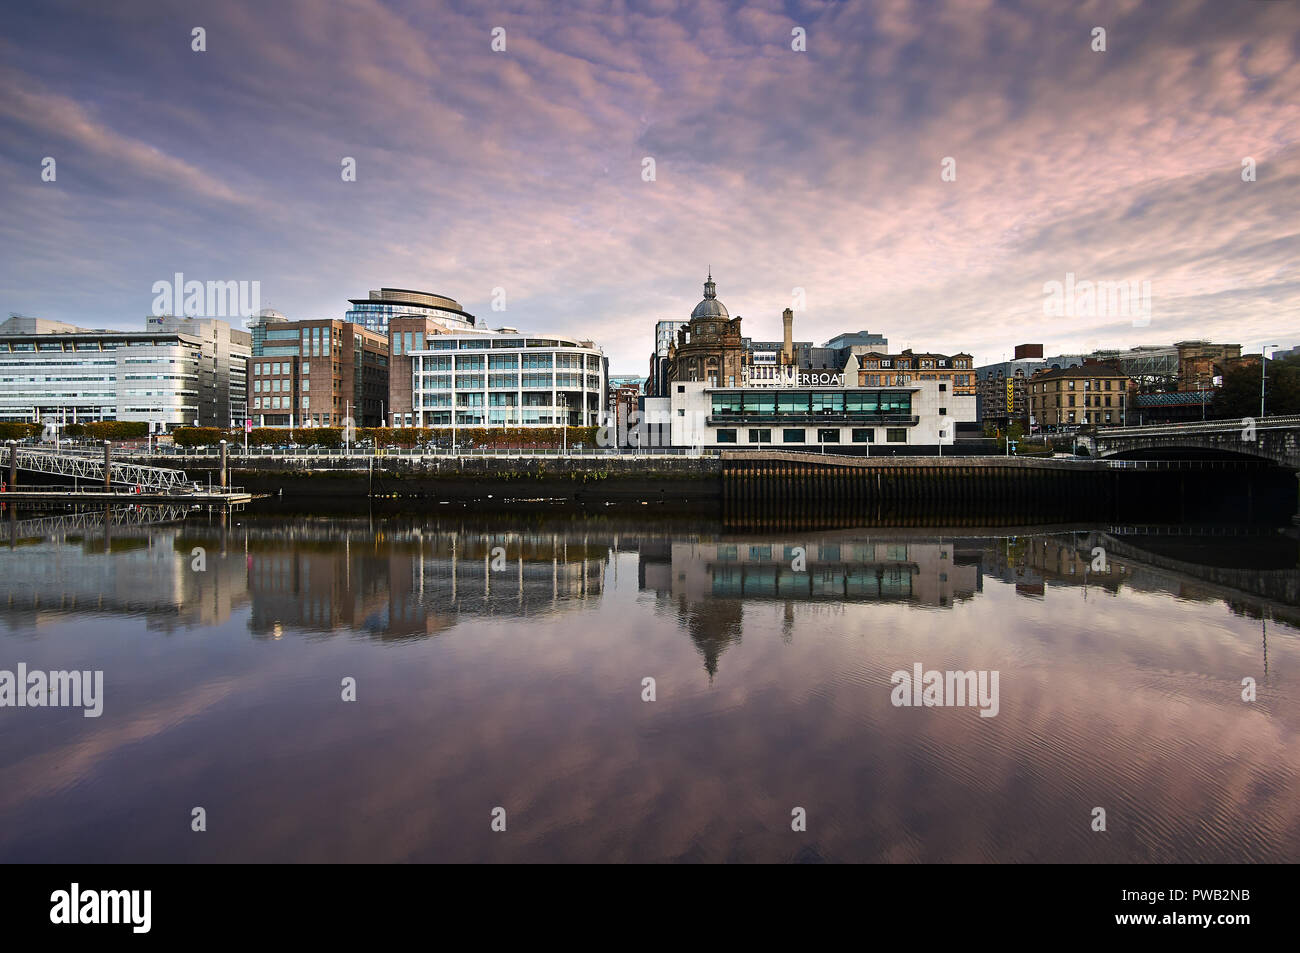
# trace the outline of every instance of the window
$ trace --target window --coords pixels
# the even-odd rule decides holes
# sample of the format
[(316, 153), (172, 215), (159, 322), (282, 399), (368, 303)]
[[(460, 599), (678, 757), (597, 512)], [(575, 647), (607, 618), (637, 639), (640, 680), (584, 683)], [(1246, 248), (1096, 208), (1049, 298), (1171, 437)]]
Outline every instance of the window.
[(939, 416), (947, 416), (948, 412), (946, 407), (939, 407)]
[(744, 393), (743, 398), (743, 413), (747, 415), (765, 415), (770, 416), (776, 414), (776, 395), (769, 393)]
[(742, 394), (712, 394), (712, 413), (716, 416), (726, 416), (737, 415), (742, 412)]
[(887, 442), (907, 443), (907, 432), (906, 428), (888, 428), (886, 432), (887, 436)]
[(947, 383), (939, 383), (939, 392), (946, 392), (947, 388)]
[(845, 395), (841, 392), (837, 393), (829, 392), (815, 392), (810, 395), (812, 412), (821, 414), (830, 413), (843, 413), (845, 406)]
[(823, 428), (817, 430), (818, 443), (840, 443), (840, 433), (838, 428)]
[(873, 428), (854, 428), (852, 431), (852, 442), (857, 443), (873, 443), (875, 432)]
[(805, 443), (805, 429), (783, 429), (783, 443)]
[(719, 429), (716, 433), (717, 443), (737, 443), (738, 430), (734, 429)]
[(779, 414), (807, 414), (809, 410), (809, 394), (805, 392), (781, 392), (777, 398), (777, 408)]
[(750, 443), (771, 443), (771, 429), (767, 428), (754, 428), (748, 430), (748, 439)]

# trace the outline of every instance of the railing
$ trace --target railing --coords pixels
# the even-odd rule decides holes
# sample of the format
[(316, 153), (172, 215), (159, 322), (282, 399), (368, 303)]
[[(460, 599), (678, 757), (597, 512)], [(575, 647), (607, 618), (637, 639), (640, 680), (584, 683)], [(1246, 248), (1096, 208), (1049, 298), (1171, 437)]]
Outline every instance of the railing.
[[(719, 451), (714, 448), (646, 447), (572, 448), (565, 450), (558, 448), (461, 448), (454, 450), (447, 448), (422, 449), (416, 448), (372, 449), (319, 449), (299, 448), (284, 450), (268, 447), (250, 448), (246, 455), (242, 447), (227, 450), (230, 461), (258, 458), (314, 459), (331, 460), (375, 458), (381, 460), (391, 458), (426, 458), (507, 457), (513, 459), (531, 457), (564, 458), (637, 458), (653, 456), (672, 456), (694, 458), (716, 456)], [(207, 460), (219, 458), (219, 448), (201, 447), (181, 450), (155, 450), (151, 456), (173, 457), (179, 464), (192, 459)], [(145, 450), (138, 450), (129, 455), (145, 457), (150, 456)]]
[(1300, 428), (1300, 416), (1271, 416), (1256, 418), (1238, 418), (1180, 423), (1122, 427), (1100, 429), (1094, 436), (1095, 440), (1127, 436), (1153, 436), (1165, 433), (1184, 435), (1195, 433), (1212, 433), (1230, 431), (1239, 431), (1248, 426), (1246, 421), (1251, 420), (1255, 429), (1279, 429)]
[[(102, 482), (104, 475), (104, 463), (101, 455), (98, 459), (88, 454), (66, 453), (18, 448), (18, 466), (25, 470)], [(113, 483), (144, 486), (150, 489), (167, 491), (185, 488), (189, 482), (184, 471), (116, 461), (110, 463), (110, 478)]]
[(1097, 462), (1104, 463), (1107, 467), (1119, 469), (1156, 470), (1222, 469), (1256, 469), (1267, 465), (1264, 461), (1248, 460), (1124, 460), (1102, 459)]

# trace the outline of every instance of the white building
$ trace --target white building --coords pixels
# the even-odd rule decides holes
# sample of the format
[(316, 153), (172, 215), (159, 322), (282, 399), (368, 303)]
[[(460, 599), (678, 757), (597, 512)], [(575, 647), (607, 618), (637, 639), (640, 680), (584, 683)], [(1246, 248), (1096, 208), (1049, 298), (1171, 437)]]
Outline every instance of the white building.
[(647, 398), (643, 414), (645, 436), (636, 441), (646, 446), (668, 445), (677, 447), (811, 449), (836, 446), (868, 452), (872, 445), (933, 447), (954, 442), (956, 422), (974, 419), (975, 395), (954, 395), (945, 381), (915, 380), (911, 384), (887, 387), (851, 387), (830, 385), (774, 386), (766, 381), (751, 387), (712, 387), (704, 382), (672, 382), (667, 398)]
[(604, 421), (607, 384), (607, 361), (602, 351), (591, 342), (555, 336), (536, 336), (505, 330), (429, 335), (422, 348), (408, 352), (412, 362), (412, 425), (420, 427), (487, 426), (600, 426)]
[(144, 422), (160, 432), (178, 426), (225, 426), (246, 407), (247, 335), (215, 320), (187, 323), (150, 319), (144, 332), (93, 330), (41, 319), (13, 317), (0, 326), (0, 421), (70, 423), (114, 420)]

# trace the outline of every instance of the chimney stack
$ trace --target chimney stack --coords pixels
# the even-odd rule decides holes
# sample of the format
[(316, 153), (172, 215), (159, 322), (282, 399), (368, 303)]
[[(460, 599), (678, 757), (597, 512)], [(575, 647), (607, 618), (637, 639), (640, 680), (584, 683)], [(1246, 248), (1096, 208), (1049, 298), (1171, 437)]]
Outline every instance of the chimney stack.
[(788, 308), (783, 311), (783, 326), (784, 330), (783, 347), (782, 351), (784, 363), (788, 365), (793, 364), (793, 313), (792, 309)]

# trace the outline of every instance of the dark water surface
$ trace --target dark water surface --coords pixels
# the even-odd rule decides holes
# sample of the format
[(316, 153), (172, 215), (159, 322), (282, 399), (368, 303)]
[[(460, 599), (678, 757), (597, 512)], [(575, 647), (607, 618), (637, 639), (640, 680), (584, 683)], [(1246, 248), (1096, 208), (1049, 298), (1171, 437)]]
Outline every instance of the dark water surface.
[[(72, 708), (0, 708), (0, 861), (1293, 861), (1300, 855), (1300, 654), (1295, 536), (1244, 528), (1190, 536), (1126, 527), (1068, 527), (1058, 531), (862, 529), (733, 533), (699, 518), (680, 521), (460, 514), (421, 516), (237, 516), (149, 526), (12, 523), (0, 551), (0, 670), (102, 669), (105, 700), (99, 719)], [(982, 718), (977, 707), (895, 707), (891, 673), (923, 669), (998, 671), (998, 714)], [(207, 831), (191, 831), (193, 807), (206, 809)], [(356, 679), (356, 702), (341, 699), (343, 678)], [(1242, 701), (1245, 677), (1257, 681), (1257, 700)], [(505, 808), (506, 831), (491, 830), (495, 807)], [(1106, 831), (1092, 830), (1095, 807), (1106, 809)], [(795, 808), (806, 811), (806, 831), (791, 830)], [(655, 701), (643, 701), (643, 678), (655, 679)]]

